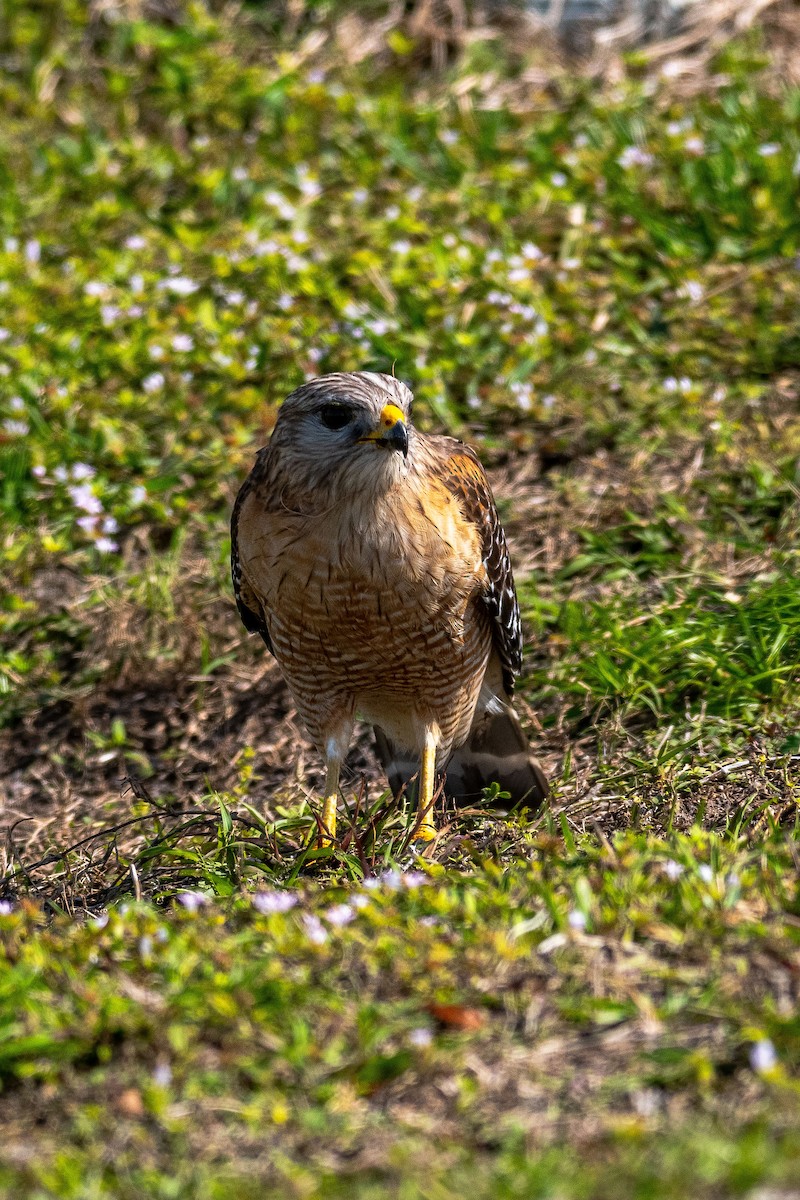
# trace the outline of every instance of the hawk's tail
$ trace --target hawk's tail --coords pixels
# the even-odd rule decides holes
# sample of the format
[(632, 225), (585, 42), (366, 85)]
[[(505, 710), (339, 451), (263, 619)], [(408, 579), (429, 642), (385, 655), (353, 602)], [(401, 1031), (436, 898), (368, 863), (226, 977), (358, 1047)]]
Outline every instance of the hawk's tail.
[[(499, 711), (485, 712), (476, 719), (466, 743), (454, 751), (446, 767), (444, 794), (461, 806), (481, 801), (483, 789), (496, 782), (509, 797), (498, 802), (510, 808), (524, 803), (537, 808), (548, 795), (548, 784), (541, 767), (533, 753), (516, 714), (510, 705), (503, 704)], [(385, 770), (393, 794), (397, 796), (419, 770), (419, 762), (393, 746), (382, 729), (376, 725), (374, 730), (377, 754)]]

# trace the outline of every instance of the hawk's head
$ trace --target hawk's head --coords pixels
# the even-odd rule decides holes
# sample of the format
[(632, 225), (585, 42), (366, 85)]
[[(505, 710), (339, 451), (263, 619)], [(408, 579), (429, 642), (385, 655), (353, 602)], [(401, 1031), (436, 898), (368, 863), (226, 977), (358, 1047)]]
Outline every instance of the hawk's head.
[(313, 379), (295, 390), (281, 406), (270, 444), (270, 456), (279, 454), (282, 467), (289, 472), (297, 471), (311, 486), (325, 485), (348, 491), (390, 483), (406, 474), (409, 452), (413, 456), (415, 433), (410, 421), (413, 397), (407, 386), (392, 376), (368, 372), (330, 374)]

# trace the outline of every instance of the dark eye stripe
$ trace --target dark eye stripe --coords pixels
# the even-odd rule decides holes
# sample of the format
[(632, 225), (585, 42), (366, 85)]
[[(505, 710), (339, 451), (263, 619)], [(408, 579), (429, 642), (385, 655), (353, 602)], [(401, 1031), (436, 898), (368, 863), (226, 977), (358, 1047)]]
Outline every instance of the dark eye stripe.
[(342, 405), (329, 404), (322, 407), (319, 411), (320, 418), (323, 424), (328, 428), (332, 430), (338, 430), (342, 429), (352, 421), (354, 415), (352, 410)]

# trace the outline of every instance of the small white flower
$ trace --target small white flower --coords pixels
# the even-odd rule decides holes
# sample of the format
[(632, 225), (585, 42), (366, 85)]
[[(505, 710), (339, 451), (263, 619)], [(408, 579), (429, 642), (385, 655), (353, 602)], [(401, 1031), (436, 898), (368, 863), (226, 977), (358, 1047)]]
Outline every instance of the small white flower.
[(271, 191), (264, 194), (264, 199), (271, 207), (275, 208), (281, 218), (288, 222), (293, 220), (296, 214), (296, 208), (283, 196), (279, 193)]
[(89, 281), (84, 286), (83, 290), (85, 295), (90, 297), (101, 298), (107, 296), (110, 290), (107, 284), (97, 281)]
[(241, 166), (237, 166), (232, 170), (231, 175), (232, 179), (236, 182), (242, 183), (249, 179), (249, 173), (245, 167)]
[(29, 239), (25, 245), (25, 260), (31, 265), (35, 265), (39, 263), (41, 255), (41, 247), (38, 239)]
[(440, 132), (439, 136), (441, 141), (446, 145), (450, 146), (456, 144), (459, 139), (459, 135), (457, 131), (450, 129), (445, 129)]
[(117, 520), (112, 516), (108, 516), (103, 519), (101, 527), (103, 534), (110, 534), (118, 532), (119, 528)]
[(406, 888), (414, 889), (429, 882), (429, 878), (425, 873), (418, 871), (406, 871), (401, 878)]
[(521, 257), (525, 260), (531, 261), (529, 260), (537, 261), (544, 257), (542, 250), (534, 243), (528, 242), (521, 247)]
[(96, 473), (95, 469), (88, 464), (81, 462), (73, 464), (70, 470), (70, 475), (73, 480), (77, 481), (81, 481), (93, 478)]
[(82, 484), (77, 486), (72, 486), (67, 489), (69, 495), (74, 505), (85, 512), (91, 514), (98, 514), (102, 513), (102, 503), (94, 493), (90, 485), (86, 484)]
[(696, 280), (687, 280), (678, 291), (678, 295), (687, 297), (694, 303), (698, 302), (703, 298), (704, 292), (702, 284)]
[(551, 182), (554, 187), (564, 187), (568, 181), (567, 175), (560, 171), (551, 173)]
[(408, 240), (402, 239), (392, 243), (391, 248), (392, 252), (399, 256), (403, 256), (408, 254), (411, 248), (411, 244)]
[(509, 383), (509, 390), (514, 398), (519, 408), (524, 412), (529, 412), (532, 406), (533, 390), (531, 383), (516, 381)]
[(189, 352), (194, 349), (195, 344), (193, 338), (187, 334), (177, 334), (172, 339), (172, 346), (175, 351), (182, 352)]
[(290, 891), (267, 891), (254, 894), (252, 898), (252, 904), (256, 911), (264, 915), (269, 915), (287, 912), (297, 904), (297, 896)]
[(14, 412), (21, 412), (25, 411), (26, 407), (24, 400), (18, 396), (13, 396), (8, 402), (9, 409)]
[(757, 152), (762, 157), (771, 157), (780, 153), (781, 149), (780, 143), (770, 142), (772, 143), (766, 143), (759, 146)]
[(8, 418), (3, 423), (3, 427), (10, 436), (24, 436), (29, 433), (30, 427), (26, 421), (12, 419)]
[(710, 884), (714, 878), (714, 873), (711, 867), (707, 864), (701, 864), (698, 868), (698, 875), (704, 882)]
[(577, 930), (585, 930), (587, 923), (586, 915), (578, 910), (571, 910), (568, 915), (568, 923), (571, 928)]
[(750, 1065), (754, 1072), (762, 1074), (772, 1071), (778, 1065), (778, 1057), (774, 1046), (771, 1040), (764, 1038), (753, 1043), (750, 1050)]
[(187, 891), (179, 894), (177, 898), (179, 903), (190, 912), (195, 912), (200, 908), (206, 906), (209, 902), (208, 896), (204, 893), (197, 891)]
[(148, 958), (151, 956), (153, 948), (153, 940), (151, 936), (147, 935), (143, 935), (139, 940), (139, 953), (142, 958)]
[(77, 519), (76, 524), (83, 530), (88, 533), (95, 533), (99, 518), (95, 515), (87, 515)]
[(169, 1063), (165, 1061), (161, 1061), (155, 1065), (152, 1075), (153, 1081), (156, 1085), (164, 1088), (169, 1087), (172, 1081), (172, 1071)]
[(653, 156), (648, 152), (635, 145), (629, 145), (620, 154), (617, 159), (618, 164), (625, 169), (637, 166), (650, 166), (653, 162)]
[(431, 1045), (433, 1041), (433, 1034), (429, 1029), (422, 1027), (411, 1030), (408, 1036), (408, 1040), (411, 1045), (418, 1048), (425, 1048)]
[(679, 388), (678, 380), (673, 377), (666, 377), (662, 383), (662, 389), (667, 393), (671, 394), (677, 392)]
[(189, 278), (178, 276), (162, 281), (159, 285), (160, 290), (168, 290), (177, 295), (187, 296), (198, 290), (199, 284)]
[(348, 904), (343, 903), (329, 907), (324, 914), (327, 921), (332, 925), (336, 927), (341, 927), (350, 923), (355, 917), (355, 910)]
[(705, 152), (705, 145), (704, 140), (699, 136), (695, 135), (686, 139), (684, 143), (684, 148), (686, 152), (694, 156), (701, 157)]
[(62, 465), (60, 465), (55, 468), (53, 473), (54, 477), (57, 482), (66, 482), (68, 475), (67, 469)]
[(363, 188), (357, 188), (352, 193), (352, 198), (353, 202), (359, 205), (363, 205), (366, 204), (369, 198), (369, 193), (367, 189)]
[(19, 248), (19, 240), (15, 237), (7, 237), (4, 242), (5, 251), (10, 254), (16, 253)]
[(102, 553), (115, 553), (119, 548), (118, 543), (106, 537), (100, 537), (95, 541), (95, 546), (98, 551)]
[(109, 914), (106, 912), (99, 915), (90, 922), (91, 926), (98, 931), (103, 929), (108, 925), (109, 919)]
[(307, 200), (314, 200), (324, 192), (318, 179), (313, 179), (308, 175), (303, 175), (301, 179), (297, 180), (297, 185), (300, 189), (301, 196)]
[(160, 372), (154, 372), (146, 376), (142, 383), (142, 388), (146, 393), (151, 394), (163, 388), (165, 383), (165, 376)]
[(677, 881), (684, 872), (684, 868), (682, 864), (670, 859), (663, 864), (663, 870), (668, 879), (673, 882)]
[(42, 479), (46, 477), (46, 468), (42, 465), (37, 464), (31, 468), (31, 472), (35, 478)]
[(294, 305), (294, 297), (287, 293), (283, 293), (276, 299), (276, 305), (281, 311), (288, 312)]
[(304, 914), (302, 919), (307, 936), (312, 943), (318, 945), (323, 945), (328, 939), (328, 935), (319, 918), (313, 914)]
[(7, 900), (0, 900), (0, 916), (9, 916), (13, 911), (13, 904)]
[(126, 238), (123, 244), (126, 249), (136, 251), (146, 248), (146, 240), (143, 236), (135, 234)]
[(10, 331), (5, 328), (0, 328), (0, 342), (4, 342), (9, 339), (10, 335)]
[(687, 377), (681, 377), (678, 382), (678, 387), (681, 393), (685, 394), (692, 390), (693, 384), (691, 379)]

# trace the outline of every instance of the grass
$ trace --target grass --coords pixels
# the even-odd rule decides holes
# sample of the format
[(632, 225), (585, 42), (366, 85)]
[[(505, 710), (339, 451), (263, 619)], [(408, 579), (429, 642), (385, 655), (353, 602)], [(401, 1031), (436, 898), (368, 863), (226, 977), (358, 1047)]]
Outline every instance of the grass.
[[(482, 33), (457, 47), (444, 67), (404, 17), (385, 33), (346, 5), (125, 7), (9, 2), (0, 42), (0, 801), (4, 834), (0, 904), (0, 1191), (27, 1198), (318, 1196), (667, 1197), (790, 1199), (798, 1173), (799, 851), (798, 371), (800, 91), (775, 65), (792, 25), (763, 27), (719, 50), (700, 87), (683, 87), (631, 55), (614, 81), (588, 81), (529, 39)], [(504, 814), (500, 797), (472, 810), (441, 812), (441, 838), (419, 858), (407, 840), (408, 811), (388, 798), (364, 735), (348, 759), (339, 847), (311, 850), (321, 774), (274, 665), (238, 624), (228, 580), (228, 518), (234, 495), (285, 394), (310, 373), (363, 367), (395, 371), (415, 389), (417, 423), (470, 439), (488, 465), (512, 547), (527, 639), (518, 705), (554, 786), (544, 811)]]

